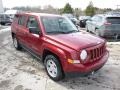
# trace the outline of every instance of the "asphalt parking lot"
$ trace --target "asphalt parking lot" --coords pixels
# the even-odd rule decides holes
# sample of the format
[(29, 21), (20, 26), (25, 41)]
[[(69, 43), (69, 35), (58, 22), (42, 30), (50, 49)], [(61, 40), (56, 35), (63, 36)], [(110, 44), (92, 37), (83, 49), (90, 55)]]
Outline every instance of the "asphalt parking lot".
[(47, 75), (44, 68), (42, 63), (28, 53), (24, 50), (20, 51), (16, 51), (12, 44), (12, 41), (10, 33), (10, 28), (6, 28), (5, 30), (0, 30), (0, 90), (120, 90), (120, 72), (119, 74), (120, 68), (120, 50), (119, 45), (120, 47), (120, 42), (108, 42), (108, 49), (110, 52), (110, 56), (108, 61), (104, 67), (96, 73), (92, 75), (86, 77), (66, 78), (63, 80), (59, 82), (55, 82), (50, 79)]

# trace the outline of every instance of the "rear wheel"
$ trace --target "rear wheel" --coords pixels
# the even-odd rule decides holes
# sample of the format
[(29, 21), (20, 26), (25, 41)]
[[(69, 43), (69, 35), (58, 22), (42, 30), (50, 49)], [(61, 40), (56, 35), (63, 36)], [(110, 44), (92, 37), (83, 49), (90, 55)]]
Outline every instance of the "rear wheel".
[(13, 43), (14, 47), (18, 50), (21, 50), (22, 48), (16, 37), (14, 35), (13, 39)]
[(86, 31), (89, 32), (90, 32), (88, 29), (87, 24), (86, 26)]
[(45, 68), (48, 75), (52, 80), (57, 81), (61, 80), (63, 77), (62, 67), (61, 66), (58, 59), (53, 55), (47, 55), (44, 62), (45, 64)]

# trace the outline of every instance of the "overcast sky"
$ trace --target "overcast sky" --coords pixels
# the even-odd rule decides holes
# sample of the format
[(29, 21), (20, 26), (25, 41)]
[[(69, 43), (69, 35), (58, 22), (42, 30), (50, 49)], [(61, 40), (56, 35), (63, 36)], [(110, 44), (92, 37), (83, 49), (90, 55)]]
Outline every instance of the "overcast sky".
[[(60, 8), (65, 6), (64, 5), (67, 3), (70, 3), (71, 4), (73, 8), (78, 8), (85, 9), (89, 2), (90, 1), (92, 1), (94, 5), (95, 6), (101, 8), (111, 8), (116, 9), (118, 4), (119, 6), (120, 4), (120, 0), (2, 0), (3, 4), (4, 7), (13, 8), (11, 7), (20, 6), (41, 6), (42, 7), (46, 5), (51, 5), (56, 8)], [(120, 6), (119, 7), (120, 9)]]

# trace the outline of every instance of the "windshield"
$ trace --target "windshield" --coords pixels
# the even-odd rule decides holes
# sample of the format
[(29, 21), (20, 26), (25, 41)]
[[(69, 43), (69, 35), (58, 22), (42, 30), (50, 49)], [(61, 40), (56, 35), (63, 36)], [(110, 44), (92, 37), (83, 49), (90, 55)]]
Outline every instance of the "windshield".
[(62, 17), (52, 17), (44, 16), (46, 17), (41, 17), (42, 21), (44, 25), (45, 31), (47, 33), (69, 33), (78, 32), (78, 31), (76, 27), (68, 18)]

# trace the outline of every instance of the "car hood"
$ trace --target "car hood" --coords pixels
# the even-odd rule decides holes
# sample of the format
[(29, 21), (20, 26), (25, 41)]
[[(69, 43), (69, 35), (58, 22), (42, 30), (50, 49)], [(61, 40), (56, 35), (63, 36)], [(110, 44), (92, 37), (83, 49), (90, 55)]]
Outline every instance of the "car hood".
[(77, 32), (77, 33), (63, 34), (51, 35), (47, 35), (48, 38), (56, 42), (57, 43), (61, 44), (72, 49), (79, 51), (81, 49), (83, 49), (94, 46), (98, 44), (106, 42), (104, 40), (98, 37), (87, 33), (81, 32)]

